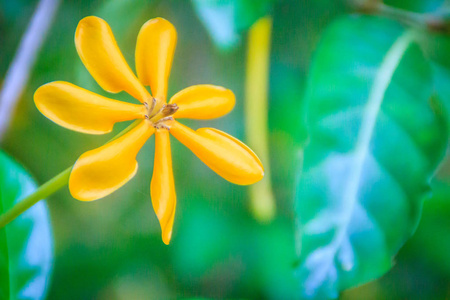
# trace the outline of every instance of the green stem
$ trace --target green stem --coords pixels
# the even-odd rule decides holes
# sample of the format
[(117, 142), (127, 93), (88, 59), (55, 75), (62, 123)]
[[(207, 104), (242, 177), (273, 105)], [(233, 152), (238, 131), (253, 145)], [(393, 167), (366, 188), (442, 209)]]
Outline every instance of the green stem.
[(69, 179), (70, 172), (73, 166), (71, 166), (48, 181), (41, 186), (33, 193), (23, 199), (15, 205), (9, 210), (5, 213), (0, 216), (0, 228), (2, 228), (8, 224), (21, 214), (27, 210), (42, 199), (43, 199), (54, 193), (67, 184)]
[(409, 26), (416, 27), (414, 26), (421, 27), (426, 27), (429, 16), (419, 13), (412, 12), (397, 8), (380, 3), (378, 7), (378, 13), (386, 17), (396, 20)]
[(417, 28), (428, 31), (444, 33), (450, 34), (450, 22), (445, 18), (446, 12), (444, 8), (433, 13), (421, 13), (413, 12), (384, 4), (382, 1), (373, 0), (369, 0), (366, 2), (363, 1), (362, 5), (358, 7), (361, 12), (372, 14), (376, 14), (395, 20), (408, 26)]
[(264, 178), (259, 182), (250, 186), (251, 211), (256, 219), (263, 222), (267, 222), (273, 219), (276, 209), (274, 196), (272, 191), (269, 161), (268, 120), (268, 97), (269, 65), (271, 38), (272, 20), (270, 17), (264, 17), (257, 21), (250, 29), (248, 39), (247, 66), (245, 97), (245, 126), (248, 145), (258, 154), (264, 166), (265, 172)]
[[(0, 229), (7, 225), (24, 212), (30, 208), (35, 204), (41, 200), (51, 195), (63, 187), (68, 184), (70, 173), (73, 167), (73, 165), (68, 168), (55, 176), (42, 185), (31, 194), (21, 200), (9, 210), (1, 215), (0, 216)], [(137, 120), (131, 124), (107, 142), (104, 144), (106, 144), (120, 137), (125, 134), (131, 130), (141, 122), (141, 120)]]
[(106, 142), (105, 144), (106, 144), (122, 136), (130, 131), (139, 124), (142, 120), (138, 119), (137, 119), (123, 130), (116, 135), (111, 139)]

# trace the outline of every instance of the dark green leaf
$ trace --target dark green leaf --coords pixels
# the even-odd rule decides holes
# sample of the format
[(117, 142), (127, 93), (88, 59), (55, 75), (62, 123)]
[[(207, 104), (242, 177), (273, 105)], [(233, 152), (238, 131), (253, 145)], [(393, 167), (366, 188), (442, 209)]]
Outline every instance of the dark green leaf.
[(448, 257), (450, 250), (450, 220), (449, 216), (450, 208), (450, 183), (443, 181), (438, 181), (434, 178), (431, 184), (433, 192), (432, 198), (424, 202), (422, 217), (414, 236), (406, 243), (397, 256), (395, 265), (390, 272), (378, 280), (354, 289), (348, 290), (341, 294), (340, 300), (373, 299), (448, 299), (448, 278), (450, 278), (450, 261)]
[(450, 69), (444, 66), (437, 63), (433, 63), (434, 79), (434, 83), (435, 91), (442, 102), (444, 106), (446, 115), (446, 119), (448, 128), (450, 129), (450, 75)]
[[(447, 257), (450, 252), (450, 220), (449, 216), (450, 208), (450, 184), (447, 182), (434, 182), (433, 186), (433, 198), (425, 203), (424, 207), (423, 216), (419, 227), (416, 233), (410, 242), (410, 247), (408, 255), (417, 260), (417, 256), (421, 255), (426, 257), (426, 263), (430, 265), (430, 269), (444, 273), (447, 278), (450, 276), (450, 262)], [(420, 254), (417, 253), (416, 249), (421, 249)]]
[(426, 54), (432, 61), (434, 84), (435, 91), (436, 93), (442, 101), (446, 111), (447, 119), (448, 126), (450, 129), (450, 122), (448, 122), (450, 118), (450, 57), (448, 54), (450, 51), (450, 39), (449, 35), (424, 32), (423, 33), (420, 40), (420, 44)]
[(200, 19), (204, 24), (209, 32), (216, 46), (223, 50), (228, 50), (234, 48), (239, 44), (242, 32), (245, 31), (259, 18), (269, 14), (274, 0), (260, 0), (256, 1), (252, 0), (213, 0), (209, 1), (199, 0), (191, 0)]
[(414, 41), (415, 35), (392, 21), (374, 17), (353, 16), (336, 22), (326, 32), (313, 62), (307, 94), (308, 107), (307, 111), (310, 141), (305, 150), (304, 169), (298, 187), (296, 200), (301, 249), (298, 272), (304, 297), (321, 299), (338, 297), (339, 291), (376, 279), (392, 267), (394, 257), (400, 248), (415, 230), (419, 219), (423, 201), (429, 190), (429, 180), (443, 155), (446, 139), (446, 129), (441, 110), (432, 96), (432, 72), (429, 64)]
[[(41, 201), (4, 228), (0, 230), (0, 299), (43, 299), (47, 289), (52, 262), (52, 238), (47, 209), (45, 203)], [(23, 168), (6, 155), (0, 151), (0, 213), (4, 212), (10, 208), (22, 198), (35, 190), (36, 186), (33, 180)]]

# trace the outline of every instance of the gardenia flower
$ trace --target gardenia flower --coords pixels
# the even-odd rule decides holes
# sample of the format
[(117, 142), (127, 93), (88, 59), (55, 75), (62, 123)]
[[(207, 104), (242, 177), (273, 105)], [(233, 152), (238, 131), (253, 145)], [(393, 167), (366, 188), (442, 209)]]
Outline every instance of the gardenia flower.
[[(263, 166), (255, 153), (244, 144), (230, 135), (213, 128), (201, 128), (195, 131), (174, 120), (179, 118), (208, 119), (220, 117), (231, 111), (235, 103), (234, 94), (228, 89), (211, 85), (195, 85), (178, 92), (166, 104), (167, 85), (177, 38), (176, 30), (169, 21), (159, 18), (150, 20), (143, 25), (138, 35), (135, 55), (137, 78), (131, 70), (119, 49), (109, 26), (105, 21), (97, 17), (91, 16), (83, 19), (79, 22), (75, 35), (75, 42), (78, 53), (86, 68), (103, 89), (112, 93), (124, 91), (140, 101), (140, 104), (132, 104), (107, 98), (66, 82), (58, 81), (41, 86), (34, 94), (34, 100), (38, 109), (48, 118), (58, 124), (72, 130), (90, 134), (103, 134), (111, 132), (116, 122), (143, 119), (138, 125), (123, 135), (101, 147), (82, 154), (74, 165), (69, 180), (69, 190), (74, 198), (84, 201), (96, 200), (106, 196), (117, 190), (134, 176), (138, 167), (136, 155), (150, 136), (155, 135), (155, 158), (150, 190), (153, 207), (161, 225), (163, 242), (168, 244), (171, 238), (175, 212), (176, 202), (169, 133), (187, 147), (216, 173), (232, 183), (243, 185), (251, 184), (261, 180), (264, 174)], [(148, 84), (153, 95), (143, 86)]]

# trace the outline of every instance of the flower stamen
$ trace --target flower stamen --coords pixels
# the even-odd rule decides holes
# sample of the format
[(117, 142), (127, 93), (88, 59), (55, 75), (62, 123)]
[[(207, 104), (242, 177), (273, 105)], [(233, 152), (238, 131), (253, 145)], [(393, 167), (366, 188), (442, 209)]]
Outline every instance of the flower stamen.
[(177, 105), (178, 104), (166, 104), (165, 106), (164, 104), (163, 111), (162, 109), (161, 113), (163, 116), (163, 118), (167, 116), (170, 116), (174, 114), (179, 108)]
[(164, 104), (157, 112), (149, 117), (150, 121), (154, 122), (152, 123), (157, 123), (158, 121), (170, 116), (174, 114), (179, 108), (177, 105), (178, 104)]
[(145, 107), (147, 111), (146, 118), (151, 115), (156, 105), (157, 100), (153, 97), (151, 98), (152, 100), (151, 105), (150, 107), (147, 101), (142, 104), (145, 106)]
[(164, 124), (164, 122), (168, 121), (172, 121), (175, 119), (171, 116), (169, 116), (161, 119), (154, 123), (153, 126), (157, 129), (166, 128), (164, 129), (171, 130), (169, 129), (171, 128)]
[(156, 98), (152, 97), (152, 103), (150, 109), (147, 107), (147, 108), (149, 112), (149, 114), (153, 111), (155, 107), (157, 102)]

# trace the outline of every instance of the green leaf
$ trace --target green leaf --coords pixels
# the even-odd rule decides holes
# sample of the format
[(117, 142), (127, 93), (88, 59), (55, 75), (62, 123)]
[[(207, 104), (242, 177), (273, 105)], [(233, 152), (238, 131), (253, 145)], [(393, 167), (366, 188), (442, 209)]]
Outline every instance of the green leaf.
[(433, 196), (431, 200), (426, 202), (424, 206), (423, 215), (420, 224), (416, 233), (409, 243), (408, 256), (417, 261), (417, 256), (421, 255), (426, 257), (425, 262), (429, 266), (429, 270), (443, 273), (444, 278), (450, 278), (450, 261), (448, 258), (450, 251), (450, 220), (449, 216), (450, 208), (450, 186), (449, 182), (445, 182), (433, 180), (432, 189), (433, 187)]
[(432, 98), (432, 76), (431, 67), (414, 41), (414, 34), (392, 21), (375, 17), (351, 16), (334, 23), (324, 35), (312, 65), (307, 93), (307, 112), (310, 141), (304, 152), (304, 168), (297, 188), (296, 205), (301, 248), (298, 273), (304, 298), (337, 298), (339, 291), (362, 284), (379, 277), (391, 268), (394, 257), (400, 248), (416, 229), (420, 216), (423, 201), (429, 190), (429, 180), (443, 155), (446, 141), (446, 129), (441, 109), (436, 100)]
[(450, 69), (444, 66), (437, 63), (433, 63), (434, 79), (434, 83), (435, 91), (437, 95), (442, 102), (445, 110), (447, 125), (449, 129), (448, 133), (450, 134)]
[[(0, 299), (43, 299), (47, 290), (53, 257), (52, 238), (47, 209), (45, 203), (41, 201), (20, 216), (0, 231)], [(36, 185), (31, 177), (24, 169), (0, 150), (0, 213), (5, 212), (22, 198), (36, 190)]]
[(212, 0), (208, 1), (200, 0), (191, 0), (200, 19), (203, 23), (210, 34), (212, 39), (218, 48), (222, 50), (230, 50), (237, 47), (241, 40), (241, 33), (248, 30), (255, 21), (261, 17), (268, 15), (275, 0)]
[(448, 54), (450, 50), (450, 38), (448, 35), (439, 33), (422, 32), (420, 40), (420, 44), (423, 50), (432, 61), (434, 85), (435, 92), (442, 101), (446, 111), (448, 128), (450, 129), (450, 121), (449, 123), (450, 115), (450, 57)]

